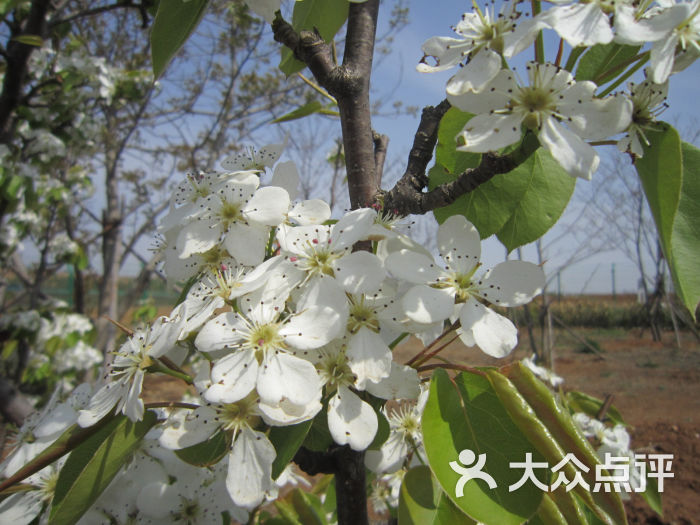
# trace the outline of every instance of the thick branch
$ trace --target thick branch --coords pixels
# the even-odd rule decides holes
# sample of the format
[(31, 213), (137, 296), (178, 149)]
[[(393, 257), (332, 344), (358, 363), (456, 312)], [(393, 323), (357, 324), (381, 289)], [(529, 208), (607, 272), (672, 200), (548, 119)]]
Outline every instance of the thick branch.
[(11, 117), (19, 103), (22, 90), (26, 80), (29, 57), (36, 47), (19, 41), (16, 38), (23, 35), (35, 35), (45, 39), (47, 32), (46, 19), (51, 6), (51, 0), (35, 0), (32, 4), (25, 23), (18, 33), (13, 32), (7, 46), (6, 59), (6, 65), (0, 97), (0, 144), (6, 144), (10, 142), (13, 132), (13, 125)]
[(381, 185), (382, 176), (388, 147), (389, 139), (387, 135), (380, 134), (376, 132), (373, 132), (374, 154), (377, 186)]
[[(480, 165), (475, 168), (471, 168), (460, 174), (456, 180), (443, 184), (428, 192), (421, 191), (427, 186), (428, 180), (425, 171), (410, 173), (414, 159), (409, 158), (409, 167), (405, 175), (393, 189), (383, 195), (384, 208), (400, 215), (417, 214), (423, 214), (434, 209), (452, 204), (457, 198), (472, 191), (496, 175), (506, 173), (514, 169), (525, 161), (540, 145), (534, 134), (528, 133), (519, 148), (506, 155), (500, 155), (493, 153), (483, 154)], [(416, 169), (428, 161), (423, 158), (415, 158), (415, 165)], [(417, 150), (416, 143), (423, 140), (417, 134), (412, 153)], [(427, 140), (424, 145), (430, 146)]]

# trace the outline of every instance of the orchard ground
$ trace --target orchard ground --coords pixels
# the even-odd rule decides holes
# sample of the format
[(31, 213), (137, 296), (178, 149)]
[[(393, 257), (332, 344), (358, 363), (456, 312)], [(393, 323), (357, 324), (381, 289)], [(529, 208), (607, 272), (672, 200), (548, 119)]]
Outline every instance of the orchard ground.
[[(632, 438), (632, 447), (636, 452), (673, 454), (672, 471), (675, 477), (665, 480), (663, 499), (664, 517), (657, 516), (640, 497), (634, 495), (627, 505), (630, 525), (650, 524), (687, 525), (700, 523), (700, 343), (690, 331), (681, 331), (681, 350), (677, 348), (674, 332), (664, 331), (661, 342), (653, 342), (649, 329), (591, 328), (574, 327), (575, 337), (563, 329), (555, 328), (554, 357), (554, 371), (565, 379), (564, 387), (568, 390), (578, 390), (602, 399), (610, 393), (614, 396), (613, 405), (622, 413)], [(527, 331), (521, 327), (518, 348), (505, 360), (490, 359), (477, 348), (468, 348), (457, 341), (445, 348), (440, 355), (456, 363), (496, 367), (532, 354)], [(144, 391), (149, 400), (177, 400), (182, 390), (175, 379), (149, 376)], [(396, 348), (400, 362), (405, 362), (422, 347), (417, 341), (410, 340)], [(579, 338), (587, 340), (598, 352), (583, 344)], [(536, 343), (540, 343), (540, 332), (535, 330)], [(598, 299), (610, 303), (612, 298)]]

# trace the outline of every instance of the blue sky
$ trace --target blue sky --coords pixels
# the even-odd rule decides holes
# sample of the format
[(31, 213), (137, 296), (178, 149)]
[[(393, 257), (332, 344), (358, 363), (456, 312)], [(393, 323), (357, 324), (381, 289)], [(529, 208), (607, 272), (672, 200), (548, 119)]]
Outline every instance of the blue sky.
[[(401, 100), (404, 105), (424, 106), (438, 104), (444, 97), (444, 85), (455, 70), (437, 74), (421, 74), (414, 69), (422, 55), (420, 45), (431, 36), (453, 36), (450, 26), (456, 24), (463, 13), (471, 9), (471, 2), (409, 0), (410, 22), (395, 38), (392, 54), (382, 62), (374, 74), (375, 97), (388, 97), (392, 100)], [(612, 265), (615, 264), (616, 286), (617, 292), (633, 292), (637, 290), (639, 276), (635, 266), (621, 251), (612, 251), (598, 254), (563, 271), (561, 281), (563, 290), (570, 293), (609, 293), (612, 289)], [(697, 87), (700, 83), (700, 62), (696, 63), (685, 71), (672, 77), (670, 85), (668, 102), (670, 106), (662, 116), (663, 120), (689, 126), (700, 116), (700, 109), (697, 102)], [(406, 116), (374, 119), (374, 125), (377, 130), (390, 136), (390, 154), (403, 160), (410, 147), (417, 124), (417, 117)], [(576, 249), (577, 243), (570, 238), (559, 242), (548, 250), (546, 269), (557, 266), (557, 260), (563, 258)], [(505, 250), (496, 239), (492, 238), (484, 242), (484, 259), (487, 266), (503, 260)], [(591, 188), (585, 188), (587, 181), (579, 181), (572, 204)], [(526, 259), (537, 260), (533, 247), (525, 247), (524, 252)], [(548, 46), (547, 58), (553, 59), (556, 47)], [(570, 206), (571, 210), (566, 212), (563, 220), (571, 219), (575, 206)], [(532, 58), (532, 50), (525, 50), (523, 61)], [(552, 43), (556, 45), (559, 40), (552, 36)], [(385, 8), (381, 14), (387, 17), (388, 13)], [(552, 231), (550, 238), (558, 232)], [(384, 8), (391, 3), (385, 2)]]

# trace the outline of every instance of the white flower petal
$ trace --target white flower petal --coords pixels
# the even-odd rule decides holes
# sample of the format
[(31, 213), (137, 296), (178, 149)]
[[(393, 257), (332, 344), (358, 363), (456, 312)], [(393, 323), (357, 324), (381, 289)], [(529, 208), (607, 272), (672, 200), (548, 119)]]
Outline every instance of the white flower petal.
[(555, 6), (540, 15), (540, 20), (546, 23), (573, 47), (580, 46), (589, 46), (608, 43), (612, 41), (614, 35), (610, 26), (608, 17), (595, 1), (587, 4), (573, 4), (562, 6)]
[(218, 244), (221, 236), (222, 231), (220, 225), (214, 221), (206, 220), (194, 220), (182, 228), (177, 236), (176, 245), (177, 254), (180, 259), (185, 259), (194, 254), (206, 252)]
[(393, 252), (388, 254), (385, 261), (385, 265), (393, 276), (399, 279), (416, 284), (422, 284), (436, 282), (441, 274), (440, 270), (433, 259), (429, 254), (425, 254), (406, 249), (402, 249), (397, 252)]
[(497, 150), (518, 142), (521, 137), (521, 127), (522, 117), (516, 114), (494, 114), (485, 113), (476, 116), (469, 120), (461, 133), (457, 135), (458, 151), (477, 152), (483, 153)]
[(42, 494), (38, 491), (31, 491), (29, 492), (22, 492), (10, 495), (0, 503), (0, 522), (7, 524), (18, 525), (29, 525), (40, 513), (43, 505), (42, 498)]
[(270, 186), (277, 186), (282, 188), (287, 191), (289, 197), (292, 201), (297, 198), (299, 193), (299, 189), (300, 179), (296, 165), (293, 161), (279, 162), (275, 167), (273, 176), (270, 182)]
[(111, 412), (114, 407), (122, 397), (128, 394), (130, 383), (125, 380), (118, 380), (120, 381), (110, 382), (101, 387), (91, 399), (88, 408), (80, 411), (77, 422), (79, 426), (84, 427), (92, 426), (109, 413)]
[(284, 337), (286, 342), (297, 349), (302, 350), (318, 348), (326, 344), (336, 337), (344, 327), (344, 320), (339, 312), (328, 306), (316, 306), (307, 308), (302, 312), (293, 316), (279, 331), (280, 335)]
[(364, 389), (376, 397), (383, 399), (416, 399), (420, 393), (420, 380), (415, 369), (406, 365), (401, 365), (392, 361), (390, 375), (377, 383), (367, 383)]
[(270, 405), (260, 401), (258, 405), (264, 421), (269, 425), (274, 426), (285, 426), (297, 424), (312, 418), (322, 409), (321, 398), (321, 390), (319, 388), (317, 398), (304, 405), (295, 405), (286, 400), (282, 400), (278, 405)]
[(376, 473), (389, 473), (394, 472), (400, 468), (409, 451), (409, 446), (402, 434), (395, 432), (390, 434), (389, 438), (384, 442), (379, 450), (367, 450), (365, 456), (365, 466), (372, 471)]
[(254, 351), (250, 350), (237, 351), (222, 358), (215, 362), (211, 371), (212, 384), (203, 395), (206, 400), (213, 403), (233, 403), (242, 399), (254, 389), (257, 381), (258, 365)]
[(282, 222), (289, 209), (290, 201), (289, 195), (285, 189), (274, 186), (259, 188), (242, 211), (246, 218), (263, 225), (272, 226), (276, 226)]
[(378, 422), (376, 414), (370, 405), (363, 401), (347, 387), (340, 386), (335, 396), (330, 399), (328, 406), (328, 425), (331, 435), (336, 443), (340, 445), (349, 445), (354, 451), (364, 450), (373, 442), (378, 426)]
[(464, 332), (470, 332), (477, 345), (487, 354), (493, 357), (500, 358), (507, 356), (517, 344), (517, 330), (511, 321), (483, 305), (471, 297), (463, 306), (460, 313), (460, 321)]
[(346, 352), (351, 370), (357, 377), (356, 384), (359, 389), (364, 389), (367, 381), (376, 383), (389, 376), (392, 362), (392, 352), (378, 334), (363, 326), (358, 332), (350, 336)]
[(494, 51), (484, 48), (477, 53), (472, 55), (468, 63), (457, 72), (447, 83), (446, 90), (448, 95), (459, 95), (466, 92), (481, 92), (487, 85), (490, 81), (494, 79), (501, 69), (502, 59), (500, 55)]
[(420, 72), (437, 72), (446, 70), (460, 63), (463, 57), (463, 53), (470, 50), (472, 46), (467, 43), (464, 39), (459, 39), (451, 37), (431, 37), (422, 44), (422, 50), (425, 56), (434, 58), (437, 63), (436, 65), (431, 65), (421, 60), (416, 69)]
[(448, 101), (455, 107), (469, 113), (478, 114), (483, 114), (506, 107), (510, 99), (509, 93), (517, 89), (517, 83), (512, 72), (507, 70), (501, 70), (481, 92), (476, 93), (468, 91), (457, 95), (447, 94)]
[(438, 250), (443, 259), (451, 269), (461, 274), (467, 274), (478, 264), (481, 253), (481, 240), (478, 230), (462, 215), (453, 215), (438, 227)]
[(670, 75), (673, 69), (675, 55), (675, 51), (679, 41), (678, 35), (674, 32), (668, 38), (655, 42), (651, 49), (650, 64), (649, 72), (651, 80), (655, 83), (660, 84), (666, 81)]
[(209, 407), (204, 406), (196, 408), (194, 411), (185, 411), (174, 413), (169, 419), (165, 427), (158, 440), (160, 444), (167, 449), (176, 450), (189, 447), (207, 440), (218, 430), (219, 424), (215, 419), (217, 415), (216, 411)]
[(266, 355), (258, 373), (257, 390), (263, 403), (275, 405), (286, 399), (294, 405), (306, 405), (316, 399), (322, 386), (321, 381), (313, 364), (303, 359), (284, 352), (276, 352), (271, 355)]
[(180, 497), (175, 486), (167, 484), (161, 481), (146, 484), (139, 492), (136, 501), (136, 505), (141, 512), (152, 518), (159, 519), (164, 519), (170, 516), (171, 511), (175, 511), (180, 503)]
[(450, 291), (446, 289), (438, 289), (423, 285), (417, 285), (410, 289), (403, 298), (402, 303), (407, 316), (412, 320), (418, 323), (428, 324), (447, 319), (452, 314), (454, 307), (454, 298)]
[(244, 224), (239, 221), (230, 225), (228, 230), (224, 238), (224, 245), (229, 253), (241, 264), (248, 266), (255, 266), (263, 262), (266, 247), (269, 240), (269, 233), (268, 229), (262, 226), (254, 224)]
[(479, 295), (495, 305), (511, 307), (525, 304), (531, 301), (533, 297), (541, 293), (546, 283), (544, 272), (540, 266), (524, 261), (510, 260), (501, 263), (491, 269), (482, 277), (479, 289)]
[(370, 228), (374, 222), (377, 213), (372, 208), (360, 208), (352, 211), (344, 215), (332, 228), (330, 238), (330, 245), (333, 251), (339, 251), (345, 248), (350, 248), (357, 242), (366, 238)]
[(252, 430), (246, 427), (241, 432), (233, 444), (229, 459), (228, 474), (226, 480), (226, 487), (234, 503), (249, 510), (257, 506), (268, 496), (275, 496), (277, 491), (271, 477), (272, 464), (276, 456), (274, 447), (263, 433)]
[(380, 259), (372, 253), (365, 251), (359, 251), (349, 254), (341, 258), (336, 262), (334, 270), (335, 276), (347, 293), (354, 294), (368, 293), (378, 289), (386, 275), (383, 265)]
[(203, 352), (209, 352), (233, 346), (241, 341), (241, 335), (237, 332), (241, 329), (245, 328), (245, 321), (238, 314), (231, 312), (226, 312), (219, 315), (204, 325), (198, 334), (195, 340), (195, 345), (197, 349)]
[(288, 214), (288, 217), (300, 225), (318, 225), (330, 219), (331, 215), (331, 211), (330, 206), (324, 201), (319, 199), (303, 200), (296, 204)]
[(582, 140), (579, 136), (564, 127), (553, 118), (546, 118), (543, 124), (538, 137), (543, 146), (547, 148), (554, 158), (570, 175), (590, 180), (597, 169), (599, 162), (599, 157), (593, 148)]

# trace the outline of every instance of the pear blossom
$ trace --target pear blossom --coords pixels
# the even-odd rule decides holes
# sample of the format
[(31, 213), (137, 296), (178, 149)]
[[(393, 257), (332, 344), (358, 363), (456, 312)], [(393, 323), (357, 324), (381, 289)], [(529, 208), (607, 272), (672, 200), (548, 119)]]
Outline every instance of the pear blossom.
[(551, 370), (535, 364), (536, 356), (533, 354), (532, 356), (523, 358), (521, 362), (537, 376), (544, 381), (548, 382), (552, 387), (556, 387), (563, 383), (564, 379), (557, 375)]
[(385, 409), (390, 428), (389, 436), (378, 450), (367, 450), (365, 457), (365, 465), (374, 472), (381, 473), (395, 472), (400, 469), (409, 453), (413, 451), (419, 451), (422, 444), (421, 417), (428, 397), (429, 391), (426, 387), (421, 393), (416, 404), (404, 403), (392, 409)]
[(146, 369), (155, 364), (155, 360), (172, 352), (180, 334), (185, 317), (183, 314), (170, 318), (162, 316), (144, 330), (135, 332), (117, 351), (109, 371), (104, 377), (109, 381), (95, 393), (86, 409), (81, 410), (78, 419), (78, 424), (83, 427), (91, 426), (101, 419), (116, 407), (116, 411), (126, 415), (133, 421), (141, 420), (144, 412), (144, 405), (140, 397)]
[(373, 224), (376, 212), (368, 207), (349, 212), (331, 227), (322, 225), (299, 226), (280, 229), (278, 239), (282, 252), (294, 265), (298, 271), (298, 284), (305, 283), (326, 276), (331, 277), (338, 286), (347, 292), (353, 294), (369, 292), (377, 289), (386, 275), (382, 263), (374, 254), (364, 251), (351, 252), (355, 242), (366, 239)]
[(544, 273), (538, 265), (522, 261), (504, 261), (478, 278), (474, 276), (480, 265), (479, 260), (481, 253), (480, 237), (477, 229), (460, 214), (447, 219), (438, 229), (438, 249), (446, 265), (444, 270), (438, 267), (431, 258), (406, 250), (393, 253), (387, 257), (387, 264), (394, 276), (416, 284), (403, 297), (402, 302), (407, 316), (415, 322), (429, 324), (457, 315), (461, 324), (460, 338), (468, 347), (476, 344), (486, 353), (494, 357), (504, 357), (517, 345), (517, 330), (511, 321), (484, 305), (479, 299), (498, 306), (518, 306), (528, 302), (542, 291), (545, 283)]
[(623, 152), (628, 152), (638, 157), (643, 157), (644, 147), (651, 145), (645, 136), (645, 131), (651, 130), (656, 122), (656, 118), (667, 106), (665, 101), (668, 93), (668, 80), (662, 84), (655, 84), (648, 79), (638, 84), (630, 82), (628, 86), (633, 107), (631, 122), (627, 130), (627, 135), (618, 141), (617, 146)]
[(179, 231), (176, 242), (179, 258), (184, 259), (195, 253), (206, 252), (218, 245), (223, 234), (223, 244), (227, 251), (241, 264), (252, 266), (262, 262), (269, 237), (268, 227), (278, 225), (283, 219), (288, 210), (290, 201), (289, 196), (284, 189), (277, 187), (265, 187), (258, 189), (259, 179), (254, 172), (240, 172), (238, 176), (225, 181), (211, 194), (195, 202), (197, 210), (185, 218), (186, 225)]
[(268, 497), (275, 498), (278, 489), (271, 478), (272, 464), (276, 456), (274, 447), (265, 434), (256, 429), (261, 422), (257, 395), (252, 394), (234, 403), (218, 404), (210, 404), (197, 408), (183, 417), (179, 415), (170, 420), (159, 439), (160, 445), (175, 450), (188, 447), (205, 441), (220, 430), (231, 433), (232, 446), (228, 455), (228, 469), (226, 479), (226, 488), (235, 505), (251, 510)]
[(661, 9), (655, 9), (644, 12), (630, 5), (620, 10), (616, 18), (617, 41), (627, 44), (642, 44), (653, 42), (650, 55), (649, 80), (657, 84), (663, 84), (673, 72), (681, 70), (690, 65), (700, 54), (700, 0), (689, 2), (664, 2)]
[(626, 97), (613, 96), (602, 99), (594, 98), (596, 85), (589, 81), (574, 82), (572, 74), (550, 63), (542, 64), (531, 62), (527, 66), (529, 86), (519, 86), (512, 71), (504, 70), (500, 71), (485, 89), (483, 95), (468, 93), (447, 98), (454, 106), (477, 115), (469, 120), (457, 138), (459, 151), (482, 152), (495, 151), (518, 142), (522, 135), (522, 125), (536, 134), (540, 142), (569, 174), (587, 179), (596, 171), (599, 161), (597, 153), (584, 139), (600, 140), (623, 131), (629, 126), (632, 112), (632, 103)]
[(44, 506), (50, 504), (53, 498), (60, 470), (66, 458), (61, 459), (26, 478), (25, 483), (34, 486), (34, 490), (22, 491), (11, 495), (0, 502), (0, 523), (11, 523), (15, 525), (29, 525), (39, 516)]
[[(495, 1), (482, 10), (475, 1), (473, 13), (465, 13), (460, 21), (453, 29), (460, 38), (444, 37), (432, 37), (425, 42), (422, 47), (424, 55), (416, 69), (420, 72), (439, 72), (460, 64), (468, 58), (467, 62), (447, 83), (447, 94), (458, 95), (468, 91), (479, 92), (497, 75), (501, 68), (502, 56), (509, 58), (528, 47), (535, 39), (539, 28), (532, 19), (519, 20), (521, 14), (516, 9), (518, 1), (511, 0), (502, 4), (498, 15), (495, 10)], [(427, 57), (435, 59), (436, 65), (427, 64)]]
[(632, 1), (628, 0), (595, 0), (588, 2), (580, 2), (576, 0), (557, 0), (555, 5), (538, 15), (537, 19), (543, 25), (556, 31), (558, 35), (573, 47), (582, 46), (590, 46), (609, 43), (613, 40), (614, 34), (610, 24), (609, 15), (617, 12), (619, 6)]
[[(243, 152), (232, 155), (220, 163), (225, 170), (233, 172), (253, 170), (256, 171), (264, 171), (265, 169), (274, 165), (280, 157), (282, 152), (286, 146), (287, 138), (282, 143), (272, 144), (263, 147), (257, 150), (253, 147), (245, 148)], [(275, 10), (279, 9), (279, 0), (263, 0), (262, 2), (256, 1), (255, 4), (261, 4), (260, 8), (266, 10), (276, 8)]]
[(196, 348), (204, 352), (227, 350), (226, 354), (215, 362), (211, 372), (212, 385), (203, 396), (211, 402), (233, 402), (247, 396), (255, 387), (263, 402), (274, 406), (286, 398), (292, 405), (303, 406), (315, 399), (321, 386), (314, 365), (295, 354), (299, 351), (318, 348), (330, 342), (342, 329), (344, 322), (342, 315), (334, 309), (321, 303), (313, 304), (302, 304), (301, 312), (283, 316), (282, 312), (289, 290), (278, 289), (273, 281), (254, 293), (243, 302), (242, 313), (227, 312), (219, 315), (205, 325), (195, 339)]

